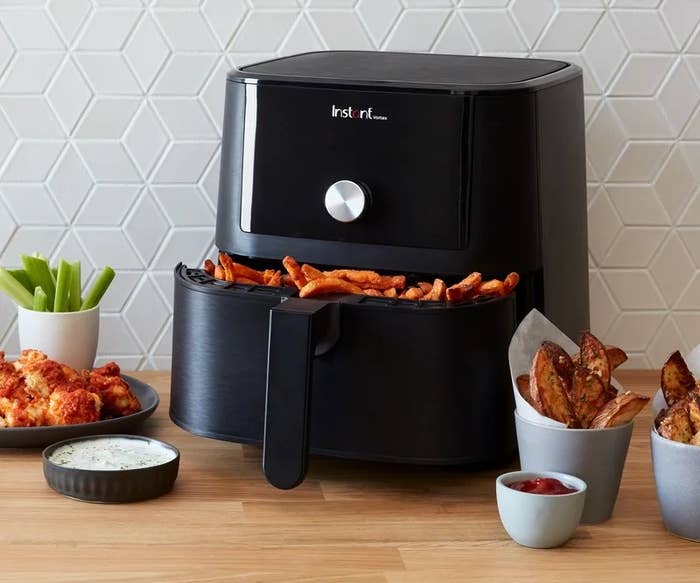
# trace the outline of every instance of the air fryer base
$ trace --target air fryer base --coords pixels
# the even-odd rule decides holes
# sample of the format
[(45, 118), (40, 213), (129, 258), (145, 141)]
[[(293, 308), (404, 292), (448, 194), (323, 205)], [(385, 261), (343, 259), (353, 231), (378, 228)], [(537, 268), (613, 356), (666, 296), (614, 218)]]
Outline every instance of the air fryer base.
[[(309, 453), (351, 459), (426, 465), (507, 465), (514, 457), (513, 396), (507, 362), (507, 348), (516, 324), (515, 301), (512, 296), (471, 304), (453, 305), (378, 299), (362, 296), (340, 297), (340, 336), (337, 344), (326, 353), (313, 359), (309, 427)], [(178, 266), (175, 273), (173, 357), (170, 416), (177, 425), (192, 433), (214, 439), (260, 445), (263, 439), (270, 310), (295, 293), (289, 289), (234, 285), (212, 280), (203, 272)]]

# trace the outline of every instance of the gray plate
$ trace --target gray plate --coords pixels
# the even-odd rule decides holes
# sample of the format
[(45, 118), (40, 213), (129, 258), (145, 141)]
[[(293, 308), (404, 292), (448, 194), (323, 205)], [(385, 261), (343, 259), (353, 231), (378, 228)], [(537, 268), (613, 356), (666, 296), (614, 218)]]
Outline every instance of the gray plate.
[(156, 391), (150, 386), (130, 376), (122, 375), (141, 404), (141, 410), (133, 414), (123, 417), (88, 423), (71, 425), (9, 428), (0, 428), (0, 448), (42, 448), (56, 442), (76, 437), (114, 433), (131, 433), (146, 419), (151, 416), (158, 406), (159, 402), (159, 397)]

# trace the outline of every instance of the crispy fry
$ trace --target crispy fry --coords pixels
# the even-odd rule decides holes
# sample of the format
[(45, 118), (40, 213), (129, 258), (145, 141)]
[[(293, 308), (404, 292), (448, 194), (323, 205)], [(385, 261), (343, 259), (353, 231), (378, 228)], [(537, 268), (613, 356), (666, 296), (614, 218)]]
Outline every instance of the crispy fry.
[(650, 399), (647, 397), (628, 391), (610, 401), (602, 408), (591, 422), (590, 428), (594, 429), (615, 427), (623, 425), (631, 421), (644, 407)]
[(226, 275), (225, 270), (222, 265), (217, 265), (216, 267), (215, 265), (214, 276), (215, 278), (221, 280), (226, 280)]
[(398, 297), (401, 299), (417, 300), (422, 298), (424, 294), (422, 290), (418, 287), (410, 287)]
[(383, 293), (379, 290), (377, 290), (373, 288), (367, 288), (363, 290), (364, 294), (368, 296), (379, 297), (384, 297)]
[(530, 375), (530, 392), (533, 405), (539, 413), (563, 423), (569, 427), (578, 428), (579, 424), (568, 397), (565, 386), (559, 375), (549, 352), (545, 347), (540, 347), (534, 358)]
[(404, 275), (392, 276), (383, 276), (374, 271), (368, 270), (338, 269), (324, 272), (325, 276), (343, 279), (364, 288), (385, 289), (392, 287), (399, 289), (403, 289), (406, 284), (406, 279)]
[(700, 446), (700, 431), (698, 431), (691, 439), (689, 442), (690, 445)]
[(506, 292), (504, 284), (501, 280), (493, 279), (482, 283), (479, 287), (477, 295), (486, 297), (493, 296), (497, 297), (506, 295)]
[(276, 270), (270, 278), (268, 282), (267, 283), (268, 286), (279, 287), (281, 286), (281, 272), (280, 270)]
[(482, 274), (474, 271), (461, 281), (447, 289), (446, 292), (447, 300), (455, 302), (473, 298), (475, 296), (482, 281)]
[(303, 298), (335, 293), (352, 294), (363, 294), (362, 288), (344, 280), (337, 278), (325, 277), (309, 282), (300, 289), (299, 293), (299, 297)]
[(288, 272), (292, 280), (298, 289), (302, 289), (308, 282), (299, 265), (293, 257), (289, 256), (285, 256), (282, 261), (283, 265)]
[(241, 276), (237, 276), (235, 282), (236, 283), (251, 285), (261, 285), (257, 281)]
[(281, 282), (283, 287), (293, 288), (297, 288), (291, 276), (287, 273), (281, 275)]
[(383, 291), (383, 295), (386, 297), (391, 298), (396, 298), (398, 297), (398, 293), (396, 289), (392, 287), (387, 289)]
[(693, 437), (693, 433), (687, 409), (684, 407), (674, 407), (670, 408), (665, 416), (659, 424), (657, 431), (661, 436), (671, 440), (683, 443), (689, 443)]
[(302, 272), (308, 281), (310, 281), (321, 278), (326, 277), (323, 272), (308, 264), (301, 265)]
[(267, 269), (263, 271), (263, 282), (266, 286), (273, 275), (275, 271), (271, 269)]
[(661, 388), (667, 404), (672, 405), (687, 395), (689, 391), (693, 390), (696, 385), (692, 374), (686, 364), (679, 351), (675, 351), (667, 360), (662, 369), (661, 378)]
[(235, 273), (233, 266), (233, 260), (226, 253), (220, 252), (219, 255), (219, 262), (223, 267), (225, 274), (224, 278), (226, 281), (235, 282), (236, 278)]
[(605, 387), (610, 384), (611, 374), (611, 366), (604, 345), (594, 336), (588, 331), (582, 333), (580, 342), (581, 364), (593, 372), (599, 375)]
[(428, 301), (442, 301), (445, 299), (446, 289), (446, 285), (444, 281), (438, 278), (436, 278), (428, 293), (421, 299)]
[(265, 284), (264, 274), (263, 273), (248, 267), (242, 264), (232, 261), (232, 267), (235, 273), (237, 282), (239, 277), (242, 277), (260, 284)]
[(570, 391), (572, 384), (572, 378), (574, 374), (575, 366), (568, 354), (556, 343), (549, 341), (543, 341), (542, 346), (548, 354), (552, 360), (558, 375), (559, 375), (568, 393)]
[(523, 374), (516, 377), (516, 385), (520, 394), (530, 405), (534, 406), (533, 403), (530, 392), (530, 378), (528, 374)]
[(428, 282), (419, 282), (417, 285), (423, 292), (425, 295), (429, 294), (432, 290), (433, 286), (434, 285)]
[(210, 276), (214, 277), (215, 269), (215, 265), (212, 260), (211, 260), (207, 258), (204, 263), (204, 269)]
[(586, 368), (581, 366), (577, 366), (573, 374), (569, 396), (577, 418), (582, 428), (588, 428), (593, 420), (609, 399), (605, 388), (599, 376)]
[(519, 274), (515, 272), (510, 272), (503, 281), (504, 285), (504, 290), (505, 294), (503, 295), (510, 293), (518, 284), (520, 280)]

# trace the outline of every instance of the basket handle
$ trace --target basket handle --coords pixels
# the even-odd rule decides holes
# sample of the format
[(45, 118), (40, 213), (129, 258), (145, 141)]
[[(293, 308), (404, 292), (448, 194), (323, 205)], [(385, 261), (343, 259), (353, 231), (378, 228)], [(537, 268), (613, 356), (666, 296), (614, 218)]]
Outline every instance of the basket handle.
[(310, 404), (313, 360), (316, 355), (323, 354), (335, 344), (339, 335), (339, 303), (308, 299), (290, 298), (270, 310), (265, 417), (263, 445), (263, 470), (268, 482), (277, 488), (286, 489), (294, 488), (304, 480), (307, 471)]

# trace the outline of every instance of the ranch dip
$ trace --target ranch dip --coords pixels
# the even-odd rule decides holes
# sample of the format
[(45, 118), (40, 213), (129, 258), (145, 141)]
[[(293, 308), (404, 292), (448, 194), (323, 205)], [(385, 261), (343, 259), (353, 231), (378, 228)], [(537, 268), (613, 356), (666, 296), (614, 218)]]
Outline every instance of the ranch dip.
[(130, 470), (160, 465), (172, 460), (176, 457), (175, 451), (157, 442), (121, 437), (103, 437), (73, 442), (59, 447), (50, 455), (49, 460), (57, 465), (69, 468), (89, 470)]

